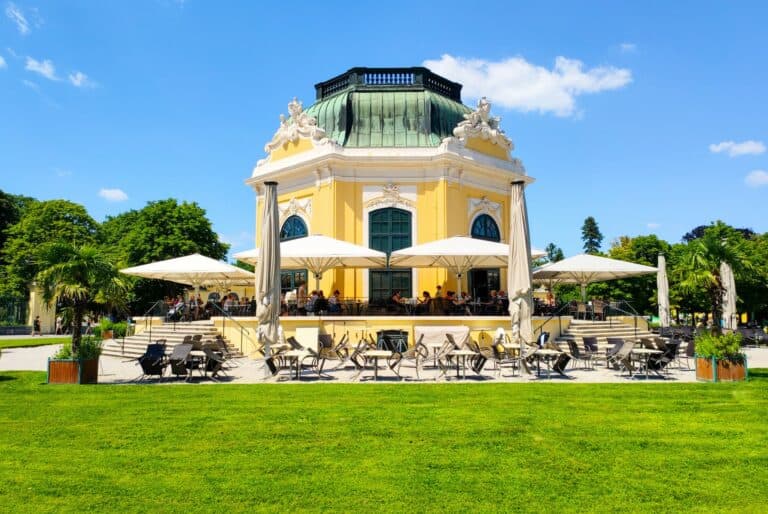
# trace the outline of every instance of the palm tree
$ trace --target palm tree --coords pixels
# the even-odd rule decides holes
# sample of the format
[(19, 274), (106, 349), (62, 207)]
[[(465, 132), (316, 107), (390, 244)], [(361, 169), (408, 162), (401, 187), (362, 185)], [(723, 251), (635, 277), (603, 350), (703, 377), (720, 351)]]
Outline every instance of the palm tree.
[(717, 332), (720, 328), (719, 323), (722, 314), (722, 302), (724, 287), (720, 274), (720, 264), (724, 262), (730, 265), (735, 274), (752, 269), (752, 265), (745, 247), (743, 236), (723, 222), (719, 221), (706, 229), (701, 237), (690, 241), (683, 250), (676, 272), (681, 290), (685, 293), (690, 295), (702, 290), (710, 302), (713, 326)]
[(72, 351), (76, 356), (81, 340), (81, 326), (86, 311), (91, 304), (122, 307), (125, 303), (127, 289), (115, 266), (94, 246), (80, 246), (64, 243), (55, 243), (44, 246), (39, 254), (40, 271), (37, 276), (37, 280), (42, 291), (43, 299), (50, 305), (57, 297), (71, 304), (73, 312), (72, 321)]

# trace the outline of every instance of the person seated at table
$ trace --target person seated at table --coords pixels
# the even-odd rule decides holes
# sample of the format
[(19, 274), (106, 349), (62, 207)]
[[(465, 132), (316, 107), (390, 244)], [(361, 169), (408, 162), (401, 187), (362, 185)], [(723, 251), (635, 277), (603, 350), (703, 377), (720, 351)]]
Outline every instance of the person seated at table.
[(450, 298), (451, 303), (453, 312), (459, 314), (470, 314), (469, 307), (466, 300), (467, 294), (463, 293), (459, 295), (452, 291), (448, 291), (448, 298)]
[(318, 297), (318, 290), (312, 290), (306, 302), (305, 308), (307, 313), (315, 313), (315, 302)]
[(443, 296), (442, 290), (442, 286), (438, 284), (436, 287), (435, 299), (436, 298), (442, 298)]
[(318, 314), (322, 314), (328, 311), (328, 299), (324, 296), (324, 292), (321, 290), (319, 290), (315, 299), (314, 298), (313, 307), (314, 311)]
[(390, 298), (389, 303), (389, 307), (396, 312), (406, 312), (406, 301), (402, 298), (400, 290), (394, 290)]
[(432, 299), (429, 292), (425, 290), (422, 293), (422, 297), (418, 298), (418, 302), (415, 308), (416, 314), (425, 314), (429, 312), (432, 304)]
[(337, 288), (333, 293), (328, 299), (328, 311), (331, 313), (341, 313), (341, 303), (340, 292)]

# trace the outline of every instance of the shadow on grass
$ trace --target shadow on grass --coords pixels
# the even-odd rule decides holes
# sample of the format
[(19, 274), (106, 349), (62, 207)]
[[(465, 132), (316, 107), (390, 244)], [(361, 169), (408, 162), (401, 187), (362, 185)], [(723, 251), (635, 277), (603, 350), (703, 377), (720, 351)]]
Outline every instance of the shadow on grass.
[(0, 382), (10, 381), (15, 380), (17, 380), (17, 377), (13, 376), (4, 375), (0, 375)]
[(768, 379), (768, 368), (749, 368), (749, 380), (764, 380)]

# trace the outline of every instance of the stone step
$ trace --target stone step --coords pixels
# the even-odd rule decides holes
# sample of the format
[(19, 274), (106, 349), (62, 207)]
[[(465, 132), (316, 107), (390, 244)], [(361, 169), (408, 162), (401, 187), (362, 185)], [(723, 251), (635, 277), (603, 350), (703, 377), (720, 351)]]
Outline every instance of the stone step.
[[(126, 359), (137, 358), (145, 353), (147, 344), (161, 339), (165, 339), (168, 352), (172, 352), (175, 346), (182, 343), (186, 336), (192, 336), (201, 335), (203, 341), (212, 340), (220, 334), (211, 321), (200, 321), (202, 322), (167, 323), (161, 326), (153, 326), (151, 333), (147, 330), (138, 335), (127, 337), (123, 339), (105, 341), (103, 347), (102, 354)], [(239, 350), (229, 342), (225, 340), (226, 344), (235, 355), (239, 355)]]

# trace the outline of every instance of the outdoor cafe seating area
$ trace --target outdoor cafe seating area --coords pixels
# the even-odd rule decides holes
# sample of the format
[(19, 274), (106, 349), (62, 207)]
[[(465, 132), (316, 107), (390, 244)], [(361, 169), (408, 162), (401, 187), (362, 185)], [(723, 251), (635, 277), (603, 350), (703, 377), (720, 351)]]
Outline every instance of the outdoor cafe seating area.
[(375, 333), (344, 333), (339, 338), (331, 334), (322, 334), (314, 327), (297, 328), (294, 335), (286, 337), (283, 343), (273, 346), (265, 358), (266, 349), (262, 349), (262, 358), (254, 360), (235, 358), (222, 341), (187, 340), (167, 353), (161, 341), (148, 345), (146, 354), (137, 359), (143, 373), (133, 380), (144, 382), (196, 382), (245, 380), (251, 382), (368, 382), (491, 381), (559, 380), (591, 382), (693, 380), (693, 342), (659, 337), (632, 339), (610, 338), (605, 342), (590, 337), (558, 343), (550, 340), (547, 332), (538, 333), (535, 343), (521, 345), (511, 340), (509, 332), (504, 329), (474, 329), (467, 326), (415, 326), (412, 332), (416, 342), (411, 340), (411, 332), (402, 330), (381, 330)]

